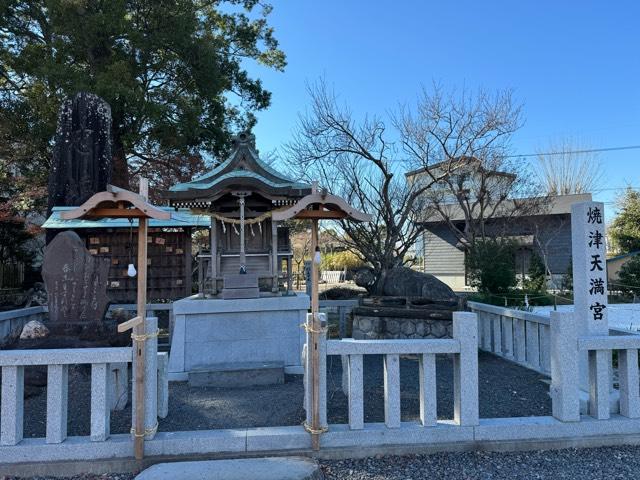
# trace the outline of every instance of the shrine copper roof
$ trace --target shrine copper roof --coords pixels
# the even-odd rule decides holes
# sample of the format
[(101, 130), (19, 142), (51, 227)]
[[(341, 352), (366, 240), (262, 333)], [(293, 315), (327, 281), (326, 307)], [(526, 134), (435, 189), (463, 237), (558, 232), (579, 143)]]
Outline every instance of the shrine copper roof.
[(275, 170), (260, 159), (255, 149), (253, 135), (244, 133), (234, 139), (234, 150), (226, 160), (207, 173), (188, 182), (177, 184), (172, 187), (164, 194), (169, 200), (171, 205), (178, 207), (205, 207), (227, 193), (237, 190), (247, 190), (256, 191), (267, 197), (272, 199), (274, 203), (298, 199), (310, 193), (311, 189), (310, 185), (293, 180)]
[[(43, 223), (43, 228), (50, 229), (109, 228), (126, 228), (137, 227), (138, 223), (138, 219), (114, 218), (88, 219), (81, 219), (65, 220), (60, 217), (63, 212), (72, 210), (77, 207), (54, 207), (51, 216)], [(185, 228), (208, 228), (211, 222), (210, 217), (205, 215), (197, 215), (192, 213), (187, 209), (185, 210), (181, 209), (177, 211), (170, 207), (157, 207), (170, 214), (170, 219), (164, 220), (150, 219), (149, 223), (149, 227), (154, 228), (176, 228), (180, 227)]]

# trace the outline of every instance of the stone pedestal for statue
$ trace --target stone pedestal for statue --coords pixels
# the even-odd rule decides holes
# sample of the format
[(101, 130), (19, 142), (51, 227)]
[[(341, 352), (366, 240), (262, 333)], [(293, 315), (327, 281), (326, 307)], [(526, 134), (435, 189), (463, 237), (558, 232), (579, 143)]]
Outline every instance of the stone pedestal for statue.
[(206, 381), (213, 385), (217, 382), (238, 382), (244, 378), (246, 384), (255, 384), (255, 376), (251, 371), (259, 370), (273, 378), (281, 378), (274, 370), (279, 369), (290, 374), (301, 374), (303, 370), (301, 360), (302, 348), (305, 342), (305, 331), (300, 325), (304, 323), (310, 304), (309, 296), (300, 294), (284, 296), (265, 296), (249, 299), (203, 299), (195, 296), (174, 302), (174, 325), (172, 330), (171, 349), (169, 360), (169, 379), (173, 381), (188, 381), (201, 385)]
[(109, 301), (107, 294), (108, 275), (110, 264), (109, 258), (92, 256), (85, 247), (84, 242), (75, 232), (67, 231), (61, 233), (46, 247), (42, 271), (44, 281), (48, 296), (49, 328), (59, 325), (66, 327), (81, 326), (89, 326), (96, 330), (100, 329)]

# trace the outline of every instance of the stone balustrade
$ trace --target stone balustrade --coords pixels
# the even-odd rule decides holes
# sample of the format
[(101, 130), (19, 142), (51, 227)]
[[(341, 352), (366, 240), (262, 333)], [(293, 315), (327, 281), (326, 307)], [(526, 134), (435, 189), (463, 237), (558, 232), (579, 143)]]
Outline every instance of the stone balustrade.
[(640, 378), (638, 362), (638, 349), (640, 349), (640, 335), (602, 335), (580, 337), (578, 333), (578, 323), (574, 320), (574, 312), (551, 312), (551, 332), (552, 336), (551, 349), (551, 393), (554, 417), (562, 421), (580, 421), (580, 378), (579, 357), (582, 352), (587, 352), (588, 388), (589, 394), (588, 415), (598, 420), (605, 420), (611, 418), (611, 367), (612, 351), (616, 350), (618, 354), (619, 415), (629, 418), (640, 418)]
[(347, 318), (351, 313), (353, 309), (359, 305), (359, 299), (347, 299), (345, 300), (319, 300), (319, 306), (320, 310), (326, 313), (332, 312), (338, 314), (339, 338), (346, 338), (348, 335), (347, 322)]
[[(454, 361), (454, 423), (463, 426), (473, 426), (478, 424), (478, 368), (477, 345), (477, 321), (476, 314), (467, 312), (454, 312), (453, 317), (453, 339), (373, 340), (361, 340), (347, 339), (326, 341), (326, 346), (321, 347), (321, 364), (326, 365), (326, 355), (340, 355), (343, 359), (343, 366), (347, 371), (347, 383), (349, 426), (350, 430), (360, 430), (365, 428), (363, 398), (363, 355), (383, 355), (384, 363), (384, 395), (385, 427), (391, 429), (401, 428), (400, 401), (400, 355), (419, 355), (420, 421), (422, 426), (433, 426), (437, 424), (435, 354), (452, 354)], [(325, 399), (321, 406), (321, 416), (326, 419), (326, 382), (321, 388), (321, 398)]]
[(0, 444), (4, 446), (16, 445), (23, 440), (24, 393), (24, 370), (26, 366), (48, 365), (47, 388), (46, 443), (62, 443), (67, 437), (68, 385), (68, 366), (74, 364), (91, 364), (91, 415), (90, 437), (91, 441), (104, 441), (110, 436), (110, 413), (111, 409), (110, 386), (111, 364), (123, 364), (130, 363), (132, 359), (132, 348), (118, 348), (49, 349), (37, 350), (18, 350), (0, 351), (0, 366), (2, 370), (2, 386), (0, 416)]
[(520, 364), (538, 372), (546, 374), (551, 373), (550, 342), (550, 318), (545, 315), (536, 314), (529, 312), (475, 302), (468, 302), (468, 309), (478, 315), (478, 344), (479, 348)]
[(42, 306), (24, 308), (0, 312), (0, 348), (7, 346), (17, 339), (20, 335), (24, 326), (30, 321), (35, 320), (42, 322), (46, 319), (47, 313), (47, 308)]
[[(453, 339), (379, 340), (328, 340), (322, 334), (318, 348), (320, 359), (319, 383), (320, 423), (324, 432), (320, 438), (320, 448), (343, 456), (354, 448), (369, 450), (371, 454), (406, 449), (445, 449), (452, 445), (457, 449), (518, 449), (528, 445), (543, 448), (624, 444), (640, 436), (640, 401), (638, 359), (640, 335), (582, 336), (573, 313), (552, 312), (549, 321), (549, 351), (551, 380), (552, 416), (478, 419), (478, 318), (473, 312), (456, 312), (453, 316)], [(102, 459), (131, 459), (133, 442), (130, 434), (109, 435), (109, 398), (106, 392), (111, 366), (131, 362), (131, 348), (116, 349), (1, 351), (2, 387), (0, 433), (0, 476), (14, 464)], [(207, 431), (161, 432), (144, 442), (148, 456), (260, 454), (267, 452), (282, 454), (298, 453), (311, 450), (310, 434), (301, 426), (268, 427)], [(91, 436), (66, 439), (67, 385), (68, 364), (87, 363), (92, 365)], [(22, 440), (24, 366), (49, 365), (46, 438)], [(327, 358), (330, 354), (346, 358), (349, 423), (327, 425)], [(385, 423), (364, 422), (364, 356), (376, 354), (384, 357), (384, 383)], [(420, 414), (420, 422), (402, 422), (400, 416), (400, 355), (418, 356), (419, 362)], [(454, 420), (437, 420), (435, 357), (438, 353), (454, 356)], [(609, 402), (610, 358), (613, 350), (618, 351), (618, 373), (620, 388), (620, 414), (613, 413)], [(580, 415), (581, 356), (589, 357), (590, 408), (587, 415)], [(309, 413), (310, 377), (305, 377), (305, 407)], [(166, 353), (157, 357), (159, 372), (166, 371)], [(167, 410), (158, 397), (158, 412), (162, 417)], [(320, 314), (321, 326), (326, 327), (326, 315)], [(152, 390), (146, 400), (153, 401)]]
[(630, 418), (640, 418), (640, 392), (638, 386), (640, 382), (638, 363), (638, 349), (640, 349), (640, 335), (628, 335), (626, 336), (600, 336), (582, 337), (578, 339), (578, 351), (588, 351), (589, 389), (590, 394), (589, 403), (589, 414), (598, 419), (608, 419), (610, 415), (610, 401), (609, 396), (611, 381), (610, 373), (611, 355), (612, 350), (618, 350), (618, 377), (620, 398), (619, 411), (620, 415)]
[[(170, 345), (170, 341), (175, 322), (175, 318), (173, 312), (173, 303), (150, 303), (146, 305), (146, 312), (147, 318), (152, 317), (158, 317), (157, 313), (163, 311), (168, 311), (169, 315), (168, 333), (159, 337), (159, 345), (168, 348)], [(109, 311), (122, 310), (130, 313), (135, 316), (137, 309), (137, 304), (109, 304)]]

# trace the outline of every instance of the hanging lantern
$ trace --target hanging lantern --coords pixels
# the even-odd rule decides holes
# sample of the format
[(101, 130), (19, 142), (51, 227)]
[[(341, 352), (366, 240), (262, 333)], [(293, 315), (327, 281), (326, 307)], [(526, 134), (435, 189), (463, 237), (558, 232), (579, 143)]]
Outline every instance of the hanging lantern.
[(135, 277), (137, 273), (137, 272), (133, 263), (129, 263), (127, 271), (127, 275), (130, 277)]

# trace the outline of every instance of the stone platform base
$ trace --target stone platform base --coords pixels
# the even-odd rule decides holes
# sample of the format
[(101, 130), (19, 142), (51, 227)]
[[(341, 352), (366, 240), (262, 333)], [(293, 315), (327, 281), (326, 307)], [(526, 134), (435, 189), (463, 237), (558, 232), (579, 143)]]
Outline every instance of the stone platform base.
[(194, 387), (244, 388), (242, 387), (280, 384), (284, 384), (284, 364), (276, 362), (268, 363), (265, 362), (261, 363), (252, 362), (246, 363), (220, 364), (211, 369), (200, 370), (196, 370), (189, 372), (188, 377), (189, 385)]
[(286, 296), (265, 296), (249, 299), (203, 299), (195, 296), (177, 301), (173, 306), (174, 316), (169, 363), (169, 379), (173, 381), (185, 381), (189, 379), (190, 372), (226, 368), (231, 364), (264, 363), (276, 363), (283, 366), (286, 373), (303, 373), (301, 354), (305, 339), (305, 331), (301, 326), (305, 321), (310, 302), (308, 295), (299, 294)]
[(136, 475), (135, 480), (322, 480), (323, 476), (317, 462), (311, 459), (302, 457), (274, 457), (272, 458), (238, 459), (166, 463), (157, 464)]
[(352, 330), (352, 337), (355, 339), (418, 339), (431, 338), (435, 339), (446, 338), (452, 338), (452, 321), (447, 319), (429, 319), (413, 318), (381, 317), (354, 315)]
[(382, 297), (363, 298), (363, 304), (353, 309), (352, 338), (357, 339), (431, 339), (452, 338), (452, 316), (454, 311), (458, 310), (458, 305), (450, 302), (435, 302), (419, 298), (401, 297)]

